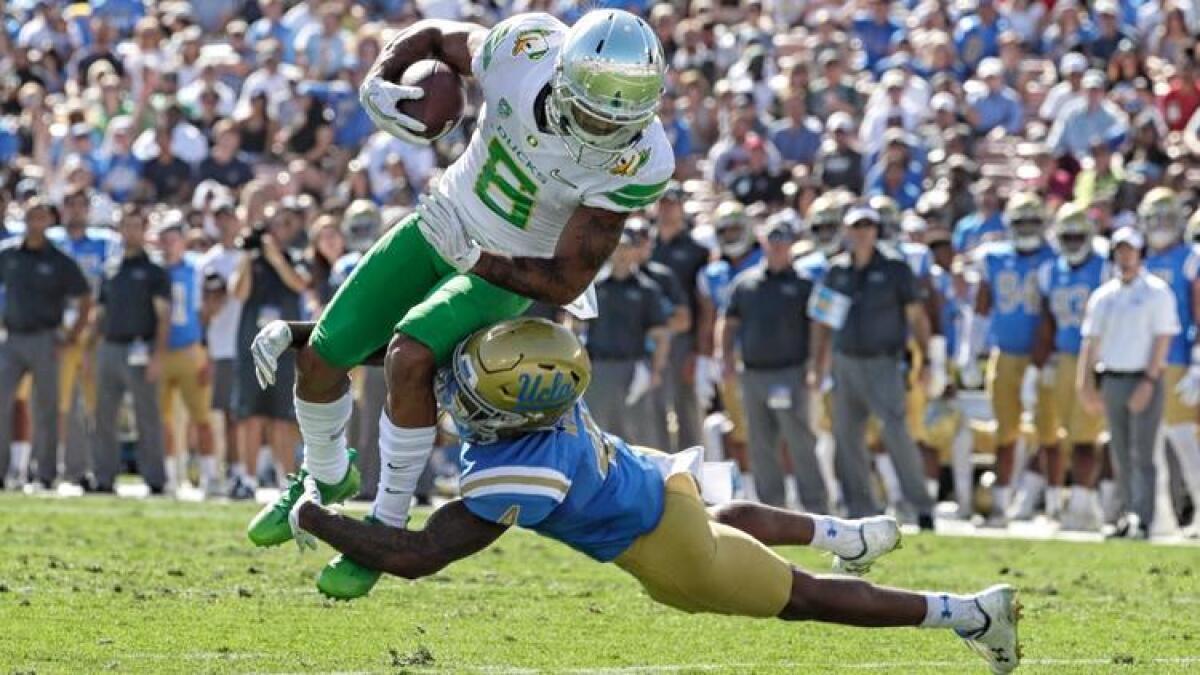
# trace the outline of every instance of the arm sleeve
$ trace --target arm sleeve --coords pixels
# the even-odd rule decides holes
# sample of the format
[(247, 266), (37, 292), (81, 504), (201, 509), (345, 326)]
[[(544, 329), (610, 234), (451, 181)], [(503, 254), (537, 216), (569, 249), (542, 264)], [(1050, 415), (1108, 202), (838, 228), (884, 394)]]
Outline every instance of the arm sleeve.
[(155, 267), (156, 271), (151, 290), (151, 294), (155, 297), (170, 301), (171, 297), (171, 282), (168, 274), (162, 267)]
[(470, 511), (481, 518), (495, 523), (532, 527), (541, 522), (553, 512), (565, 498), (571, 482), (567, 476), (552, 468), (536, 466), (503, 466), (466, 473), (460, 484), (462, 498)]
[(1156, 300), (1152, 331), (1155, 336), (1176, 335), (1180, 332), (1181, 326), (1173, 294), (1165, 288), (1162, 292), (1156, 293)]
[(740, 318), (743, 292), (741, 290), (741, 285), (735, 277), (729, 290), (729, 298), (724, 309), (719, 313), (725, 316), (736, 318)]
[(68, 257), (64, 256), (65, 280), (67, 294), (73, 296), (83, 295), (89, 291), (89, 285), (87, 280), (78, 264), (73, 260)]

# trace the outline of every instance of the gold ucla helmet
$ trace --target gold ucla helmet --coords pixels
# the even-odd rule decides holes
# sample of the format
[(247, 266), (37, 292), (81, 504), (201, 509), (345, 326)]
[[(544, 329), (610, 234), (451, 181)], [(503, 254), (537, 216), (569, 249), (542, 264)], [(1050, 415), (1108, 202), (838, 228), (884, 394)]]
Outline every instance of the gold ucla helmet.
[(1166, 249), (1179, 240), (1183, 233), (1184, 225), (1183, 210), (1176, 192), (1168, 187), (1158, 187), (1149, 191), (1140, 202), (1137, 213), (1139, 225), (1146, 234), (1147, 240), (1153, 249)]
[(550, 118), (558, 129), (571, 154), (577, 162), (597, 168), (606, 166), (636, 141), (639, 135), (654, 119), (665, 88), (666, 62), (662, 46), (652, 28), (642, 19), (628, 12), (612, 9), (597, 9), (587, 13), (568, 30), (558, 55), (547, 104)]
[(844, 192), (839, 190), (825, 193), (818, 197), (810, 204), (807, 219), (807, 224), (817, 248), (829, 256), (834, 255), (840, 247), (841, 241), (840, 237), (842, 221), (848, 206), (854, 200)]
[(1092, 251), (1092, 239), (1095, 232), (1086, 207), (1077, 202), (1067, 202), (1060, 206), (1055, 217), (1055, 223), (1056, 235), (1060, 250), (1070, 264), (1075, 265), (1082, 263)]
[(868, 206), (876, 211), (880, 217), (880, 236), (884, 239), (896, 239), (899, 234), (902, 213), (897, 202), (892, 198), (886, 195), (876, 195), (869, 198)]
[(577, 337), (564, 326), (543, 319), (520, 318), (492, 325), (475, 333), (457, 346), (450, 365), (439, 374), (437, 386), (439, 402), (451, 415), (465, 440), (476, 442), (490, 442), (503, 435), (552, 428), (583, 394), (590, 382), (591, 370), (588, 355)]
[(1013, 244), (1019, 251), (1033, 251), (1043, 244), (1046, 219), (1046, 213), (1045, 206), (1040, 196), (1032, 192), (1018, 192), (1009, 199), (1004, 212), (1004, 218), (1010, 228)]

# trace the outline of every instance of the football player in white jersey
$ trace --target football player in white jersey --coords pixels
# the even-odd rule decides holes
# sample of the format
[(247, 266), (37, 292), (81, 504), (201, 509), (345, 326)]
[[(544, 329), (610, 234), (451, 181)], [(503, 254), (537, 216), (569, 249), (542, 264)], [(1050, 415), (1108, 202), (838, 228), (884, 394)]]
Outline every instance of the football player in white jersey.
[[(370, 518), (392, 526), (404, 527), (414, 487), (434, 442), (437, 407), (433, 389), (434, 371), (449, 360), (457, 343), (480, 327), (519, 315), (535, 300), (588, 311), (585, 292), (617, 244), (626, 215), (656, 202), (674, 171), (673, 153), (656, 113), (664, 88), (666, 66), (661, 45), (646, 22), (627, 12), (606, 9), (589, 12), (570, 28), (548, 14), (518, 14), (489, 29), (468, 22), (420, 21), (402, 31), (386, 47), (359, 89), (363, 105), (379, 128), (415, 144), (428, 144), (423, 123), (399, 112), (398, 104), (425, 95), (421, 88), (396, 84), (410, 64), (433, 57), (480, 84), (485, 105), (466, 151), (422, 199), (418, 209), (375, 244), (340, 288), (297, 356), (296, 413), (305, 446), (304, 467), (293, 484), (251, 522), (247, 534), (257, 546), (273, 546), (293, 538), (286, 517), (308, 474), (314, 477), (326, 502), (341, 501), (358, 493), (360, 478), (344, 435), (352, 404), (347, 371), (384, 348), (389, 395), (380, 423), (381, 478)], [(381, 574), (340, 556), (323, 569), (317, 587), (326, 594), (346, 600), (367, 594)], [(276, 321), (263, 328), (252, 347), (262, 386), (273, 384), (278, 358), (293, 340), (287, 325)], [(555, 395), (533, 383), (521, 392), (528, 410), (535, 412)]]

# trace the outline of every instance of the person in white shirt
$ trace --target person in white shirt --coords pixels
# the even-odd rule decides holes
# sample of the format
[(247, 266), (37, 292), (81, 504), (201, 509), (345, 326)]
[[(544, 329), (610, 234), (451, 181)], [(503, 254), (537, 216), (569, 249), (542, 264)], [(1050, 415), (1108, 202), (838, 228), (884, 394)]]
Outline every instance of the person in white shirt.
[[(1154, 514), (1156, 477), (1153, 456), (1155, 441), (1164, 406), (1163, 376), (1170, 339), (1181, 330), (1173, 294), (1166, 283), (1146, 271), (1142, 265), (1142, 253), (1145, 242), (1141, 231), (1124, 226), (1114, 234), (1112, 241), (1117, 275), (1094, 291), (1089, 298), (1082, 326), (1083, 342), (1076, 383), (1083, 405), (1094, 414), (1104, 411), (1108, 420), (1112, 456), (1120, 494), (1127, 512), (1118, 524), (1117, 535), (1145, 539)], [(1097, 374), (1100, 380), (1099, 392), (1096, 384)]]

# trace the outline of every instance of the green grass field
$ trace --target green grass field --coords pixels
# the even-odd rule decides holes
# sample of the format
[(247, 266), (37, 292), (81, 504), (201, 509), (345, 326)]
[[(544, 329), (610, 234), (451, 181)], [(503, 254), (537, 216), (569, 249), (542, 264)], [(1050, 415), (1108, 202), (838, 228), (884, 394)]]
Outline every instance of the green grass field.
[[(985, 672), (980, 661), (947, 632), (910, 630), (860, 631), (819, 625), (687, 615), (654, 605), (615, 567), (598, 565), (560, 545), (526, 532), (510, 532), (488, 551), (421, 582), (386, 579), (368, 600), (341, 605), (319, 598), (311, 582), (329, 552), (299, 556), (291, 545), (267, 551), (251, 547), (242, 531), (254, 508), (246, 504), (203, 504), (107, 498), (61, 499), (4, 495), (0, 497), (0, 673), (195, 672), (624, 672), (833, 673), (851, 671), (910, 673)], [(1127, 544), (1070, 544), (912, 536), (903, 549), (878, 564), (871, 578), (890, 585), (970, 591), (1002, 580), (1019, 586), (1026, 610), (1022, 630), (1028, 672), (1200, 672), (1200, 549)], [(826, 569), (827, 559), (803, 549), (785, 549), (785, 555), (810, 569)]]

